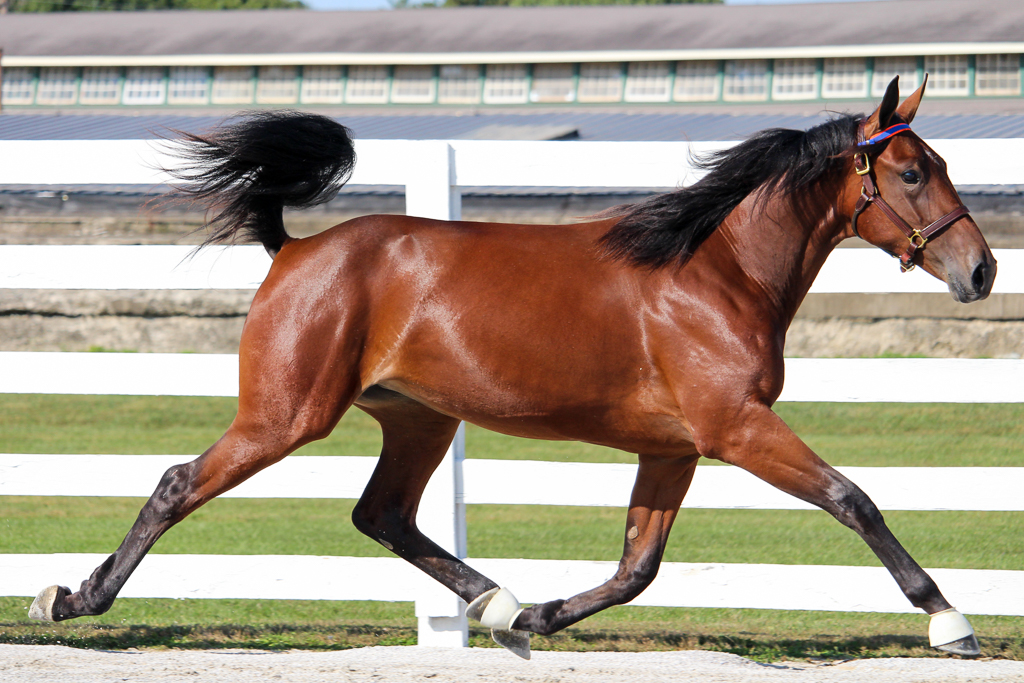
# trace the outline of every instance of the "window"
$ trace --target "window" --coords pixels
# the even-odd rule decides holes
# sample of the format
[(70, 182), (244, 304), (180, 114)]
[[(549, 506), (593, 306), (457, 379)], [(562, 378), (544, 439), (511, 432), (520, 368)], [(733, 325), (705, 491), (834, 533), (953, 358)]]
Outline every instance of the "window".
[(36, 97), (36, 104), (59, 105), (75, 104), (77, 92), (77, 76), (76, 69), (70, 68), (54, 67), (56, 68), (40, 68)]
[(258, 74), (256, 97), (258, 103), (268, 103), (289, 104), (297, 102), (298, 94), (297, 67), (292, 66), (260, 66)]
[(480, 101), (479, 65), (441, 65), (439, 72), (439, 84), (438, 101), (442, 103), (476, 103)]
[(189, 67), (171, 67), (169, 71), (168, 94), (168, 104), (207, 104), (209, 93), (209, 74), (207, 68), (201, 67), (187, 66)]
[(670, 62), (633, 62), (628, 64), (624, 99), (629, 102), (668, 102), (671, 97), (671, 83)]
[(975, 92), (979, 95), (1019, 95), (1021, 90), (1020, 67), (1020, 59), (1018, 54), (993, 54), (991, 55), (977, 55), (976, 60), (975, 85)]
[(816, 59), (776, 59), (774, 63), (772, 83), (772, 99), (779, 100), (813, 99), (817, 97), (818, 93), (816, 67)]
[(120, 69), (115, 67), (85, 67), (82, 71), (82, 77), (79, 92), (79, 104), (98, 105), (118, 104), (120, 97)]
[(123, 104), (142, 105), (159, 105), (165, 102), (165, 93), (164, 69), (160, 67), (131, 67), (127, 69), (122, 98)]
[(581, 102), (617, 102), (621, 100), (623, 88), (621, 63), (585, 63), (580, 65), (577, 95), (577, 99)]
[(933, 95), (958, 96), (965, 96), (969, 95), (968, 82), (968, 57), (964, 55), (943, 55), (925, 57), (925, 72), (929, 74), (929, 79), (927, 93)]
[(302, 103), (341, 103), (343, 99), (342, 67), (333, 65), (318, 65), (303, 67), (303, 80), (301, 90)]
[(868, 83), (866, 67), (866, 60), (862, 58), (828, 58), (824, 60), (822, 80), (822, 98), (853, 98), (857, 97), (866, 98), (868, 94)]
[(32, 104), (34, 95), (33, 69), (28, 68), (4, 68), (2, 72), (2, 91), (0, 91), (0, 100), (4, 104)]
[(523, 64), (502, 64), (500, 65), (487, 65), (483, 96), (483, 102), (488, 103), (516, 104), (528, 102), (527, 66)]
[(245, 66), (226, 66), (224, 67), (215, 67), (212, 88), (212, 102), (220, 104), (247, 104), (252, 102), (254, 93), (253, 80), (253, 68)]
[(434, 68), (426, 65), (420, 66), (406, 65), (408, 66), (394, 66), (391, 89), (391, 101), (395, 103), (430, 103), (434, 101), (435, 91)]
[(349, 66), (345, 98), (346, 102), (375, 104), (386, 103), (388, 99), (388, 66), (374, 65)]
[(768, 91), (767, 60), (734, 60), (727, 61), (725, 66), (724, 89), (723, 99), (730, 101), (763, 101), (767, 99)]
[(887, 86), (896, 75), (900, 77), (899, 83), (901, 92), (908, 93), (918, 87), (917, 68), (917, 57), (880, 57), (875, 58), (871, 89), (871, 97), (880, 97), (885, 94)]
[(530, 94), (530, 102), (572, 102), (575, 98), (574, 68), (572, 64), (536, 64), (533, 68), (532, 88)]
[(720, 90), (718, 74), (719, 65), (718, 61), (688, 61), (677, 63), (673, 98), (677, 101), (713, 101), (718, 99)]

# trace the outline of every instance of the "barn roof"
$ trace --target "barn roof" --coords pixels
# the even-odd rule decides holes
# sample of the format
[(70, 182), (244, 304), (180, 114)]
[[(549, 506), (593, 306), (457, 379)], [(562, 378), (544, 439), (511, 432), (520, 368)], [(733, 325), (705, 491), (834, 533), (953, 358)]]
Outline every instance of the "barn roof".
[[(523, 60), (539, 61), (535, 53), (548, 53), (553, 60), (570, 54), (579, 59), (594, 54), (676, 51), (681, 59), (692, 51), (727, 51), (721, 57), (752, 50), (783, 50), (766, 56), (780, 56), (796, 48), (827, 47), (837, 55), (862, 51), (865, 55), (950, 53), (952, 44), (971, 52), (1000, 51), (1024, 44), (1024, 3), (1019, 0), (890, 0), (886, 2), (773, 5), (690, 5), (427, 8), (360, 12), (317, 12), (300, 10), (87, 12), (40, 14), (7, 14), (0, 23), (0, 44), (6, 58), (50, 56), (148, 56), (334, 54), (351, 55), (433, 55), (492, 55), (504, 53)], [(812, 56), (829, 56), (820, 50)]]

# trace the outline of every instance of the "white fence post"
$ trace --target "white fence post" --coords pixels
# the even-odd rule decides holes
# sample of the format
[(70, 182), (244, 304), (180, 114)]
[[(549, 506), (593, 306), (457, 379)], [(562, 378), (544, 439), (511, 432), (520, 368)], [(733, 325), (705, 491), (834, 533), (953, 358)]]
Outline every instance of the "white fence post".
[[(464, 559), (467, 553), (463, 476), (464, 444), (464, 424), (460, 426), (451, 447), (429, 482), (417, 513), (417, 524), (425, 534), (454, 556)], [(461, 216), (461, 193), (454, 184), (455, 174), (454, 151), (447, 142), (426, 141), (409, 144), (414, 153), (407, 160), (406, 215), (443, 220), (459, 220)], [(468, 623), (465, 613), (466, 603), (438, 583), (430, 582), (417, 597), (415, 610), (418, 621), (418, 643), (422, 646), (463, 647), (468, 646)]]

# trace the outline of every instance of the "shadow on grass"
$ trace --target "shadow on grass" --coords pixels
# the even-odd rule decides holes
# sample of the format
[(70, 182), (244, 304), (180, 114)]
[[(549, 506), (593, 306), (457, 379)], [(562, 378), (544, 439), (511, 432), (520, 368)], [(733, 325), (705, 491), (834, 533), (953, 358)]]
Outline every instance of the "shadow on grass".
[(135, 625), (117, 626), (78, 624), (72, 625), (52, 624), (30, 625), (19, 623), (0, 623), (0, 644), (61, 645), (85, 649), (122, 650), (132, 648), (225, 649), (237, 648), (275, 650), (296, 649), (341, 650), (367, 646), (413, 645), (417, 642), (415, 628), (347, 625), (304, 625), (282, 624), (250, 625), (227, 624), (213, 625), (169, 625), (165, 626)]
[[(334, 624), (196, 625), (113, 625), (0, 623), (0, 644), (61, 645), (83, 649), (120, 650), (132, 648), (306, 650), (340, 650), (370, 646), (416, 645), (416, 628)], [(772, 662), (783, 660), (841, 660), (886, 657), (952, 657), (929, 647), (925, 637), (903, 635), (882, 635), (846, 637), (825, 635), (801, 639), (778, 638), (767, 634), (741, 633), (733, 635), (713, 635), (666, 631), (617, 631), (568, 629), (560, 635), (533, 637), (532, 648), (538, 651), (644, 651), (707, 650), (735, 654), (755, 661)], [(1018, 660), (1024, 659), (1024, 637), (1013, 636), (1000, 638), (979, 638), (984, 656)], [(498, 647), (491, 639), (488, 629), (470, 628), (470, 647)]]

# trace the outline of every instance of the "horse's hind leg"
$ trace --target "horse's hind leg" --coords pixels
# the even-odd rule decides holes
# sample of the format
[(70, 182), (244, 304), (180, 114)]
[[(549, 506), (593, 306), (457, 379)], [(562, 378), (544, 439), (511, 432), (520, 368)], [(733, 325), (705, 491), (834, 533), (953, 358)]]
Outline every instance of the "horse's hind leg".
[(416, 526), (416, 515), (421, 497), (431, 475), (442, 461), (459, 425), (458, 419), (444, 415), (394, 392), (374, 386), (356, 404), (376, 419), (381, 425), (383, 441), (382, 451), (376, 468), (353, 512), (353, 522), (359, 530), (447, 587), (468, 602), (496, 586), (494, 582), (471, 568), (424, 535)]
[(698, 455), (673, 458), (642, 456), (628, 511), (623, 555), (617, 573), (603, 585), (565, 600), (557, 600), (533, 606), (524, 610), (514, 623), (514, 628), (546, 635), (553, 633), (611, 606), (627, 603), (640, 594), (656, 578), (671, 527), (694, 474)]
[[(74, 592), (54, 585), (41, 592), (28, 611), (31, 618), (58, 621), (107, 612), (123, 586), (150, 548), (168, 529), (208, 501), (283, 458), (303, 444), (328, 435), (359, 390), (352, 370), (346, 373), (341, 358), (354, 358), (351, 349), (334, 348), (311, 339), (274, 344), (283, 340), (271, 337), (268, 328), (273, 326), (268, 317), (256, 318), (251, 314), (242, 338), (239, 412), (229, 429), (212, 447), (194, 461), (175, 466), (167, 470), (118, 549)], [(279, 353), (273, 349), (294, 350), (294, 355)], [(327, 367), (340, 367), (338, 372), (321, 372)], [(303, 363), (295, 363), (294, 358), (303, 358)]]

